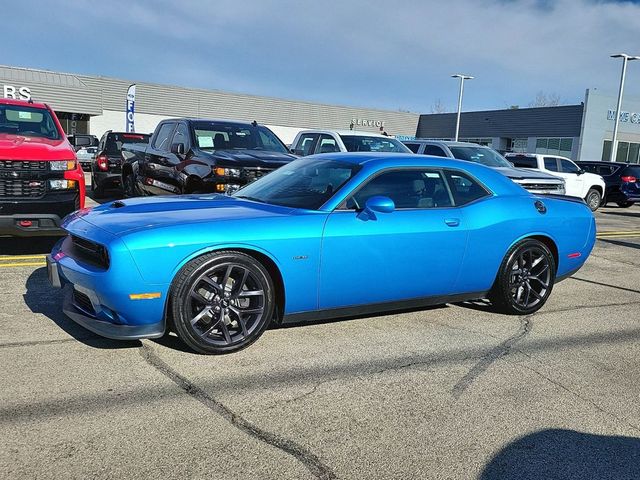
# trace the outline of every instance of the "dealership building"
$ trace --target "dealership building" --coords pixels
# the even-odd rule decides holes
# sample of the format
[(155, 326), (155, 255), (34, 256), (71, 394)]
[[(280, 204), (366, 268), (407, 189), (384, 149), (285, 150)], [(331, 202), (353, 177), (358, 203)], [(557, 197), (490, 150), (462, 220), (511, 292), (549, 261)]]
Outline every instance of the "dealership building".
[[(587, 89), (584, 102), (578, 105), (465, 112), (461, 114), (459, 139), (469, 141), (491, 146), (500, 151), (556, 154), (579, 160), (609, 160), (617, 99), (616, 94), (604, 93), (596, 89)], [(640, 162), (640, 98), (624, 96), (620, 116), (616, 161)], [(416, 136), (422, 138), (452, 139), (455, 131), (456, 113), (420, 115)]]
[(191, 117), (254, 121), (267, 125), (286, 143), (290, 143), (300, 129), (308, 128), (349, 129), (374, 132), (386, 131), (390, 135), (414, 136), (419, 115), (415, 113), (333, 105), (200, 89), (187, 88), (103, 77), (81, 75), (7, 66), (0, 66), (0, 92), (5, 98), (28, 99), (49, 104), (56, 112), (67, 134), (89, 133), (99, 137), (107, 130), (124, 131), (126, 123), (126, 99), (128, 87), (136, 83), (135, 112), (135, 131), (140, 132), (152, 132), (161, 120), (176, 117)]

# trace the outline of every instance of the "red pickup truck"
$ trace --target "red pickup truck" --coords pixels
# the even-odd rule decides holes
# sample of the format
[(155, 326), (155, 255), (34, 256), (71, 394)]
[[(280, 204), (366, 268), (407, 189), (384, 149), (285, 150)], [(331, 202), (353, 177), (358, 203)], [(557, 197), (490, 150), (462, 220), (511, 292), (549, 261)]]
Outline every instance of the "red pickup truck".
[(58, 119), (52, 109), (46, 104), (0, 98), (0, 236), (62, 235), (60, 224), (63, 217), (85, 205), (85, 184), (83, 172), (76, 158), (75, 151), (67, 139)]

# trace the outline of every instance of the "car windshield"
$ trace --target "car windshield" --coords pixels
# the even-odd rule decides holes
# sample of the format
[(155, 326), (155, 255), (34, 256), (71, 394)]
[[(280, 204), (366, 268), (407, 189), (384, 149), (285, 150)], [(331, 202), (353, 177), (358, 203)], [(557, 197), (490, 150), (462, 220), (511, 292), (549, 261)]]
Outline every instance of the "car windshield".
[(412, 153), (403, 143), (393, 138), (387, 137), (351, 135), (340, 135), (341, 138), (348, 152), (384, 152), (407, 153)]
[(57, 140), (61, 138), (60, 134), (52, 117), (48, 110), (42, 108), (14, 105), (0, 105), (0, 133), (5, 133), (26, 136), (46, 138), (53, 140)]
[(193, 126), (195, 135), (196, 143), (200, 149), (207, 150), (259, 150), (272, 151), (282, 153), (288, 153), (287, 148), (273, 132), (264, 126), (259, 126), (227, 123), (207, 122), (194, 122)]
[(455, 159), (471, 161), (473, 162), (482, 164), (489, 167), (512, 167), (512, 165), (498, 153), (489, 148), (478, 146), (451, 146), (449, 147)]
[(296, 160), (284, 166), (248, 185), (237, 192), (233, 196), (270, 204), (297, 208), (317, 210), (343, 186), (360, 169), (360, 165), (344, 162), (318, 158), (309, 160), (305, 159)]

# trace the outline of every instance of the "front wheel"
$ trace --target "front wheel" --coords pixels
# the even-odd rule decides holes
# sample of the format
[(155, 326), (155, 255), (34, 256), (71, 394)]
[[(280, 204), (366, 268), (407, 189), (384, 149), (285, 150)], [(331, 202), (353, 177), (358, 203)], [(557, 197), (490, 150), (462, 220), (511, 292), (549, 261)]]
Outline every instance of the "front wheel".
[(193, 260), (183, 267), (174, 280), (170, 297), (173, 325), (178, 336), (191, 348), (199, 353), (210, 354), (230, 353), (246, 347), (258, 339), (267, 328), (274, 313), (275, 300), (273, 281), (264, 266), (252, 257), (241, 252), (223, 251), (204, 255)]
[(590, 189), (585, 197), (585, 201), (589, 207), (592, 212), (595, 212), (600, 206), (602, 201), (602, 197), (599, 191), (595, 189)]
[(527, 315), (535, 312), (545, 304), (553, 288), (555, 277), (555, 259), (545, 244), (535, 239), (526, 239), (513, 246), (504, 258), (499, 270), (496, 280), (489, 297), (496, 310), (505, 314)]
[(124, 177), (123, 184), (123, 189), (125, 197), (130, 198), (134, 197), (143, 196), (139, 189), (137, 185), (135, 175), (132, 173), (130, 173)]
[(92, 174), (91, 179), (91, 189), (93, 193), (93, 197), (95, 198), (99, 198), (103, 196), (104, 194), (104, 187), (98, 184), (94, 176)]

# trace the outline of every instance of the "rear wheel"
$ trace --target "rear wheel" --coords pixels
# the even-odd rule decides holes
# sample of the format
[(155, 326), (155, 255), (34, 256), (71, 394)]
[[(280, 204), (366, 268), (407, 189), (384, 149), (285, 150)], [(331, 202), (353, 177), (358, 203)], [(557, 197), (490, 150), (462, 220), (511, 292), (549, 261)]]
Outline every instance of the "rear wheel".
[(599, 191), (595, 189), (590, 189), (585, 197), (585, 201), (589, 207), (591, 211), (595, 211), (599, 208), (602, 201), (602, 197)]
[(619, 207), (623, 208), (627, 208), (631, 207), (634, 203), (635, 202), (623, 201), (621, 202), (616, 202)]
[(533, 239), (526, 239), (513, 246), (506, 255), (501, 265), (493, 288), (490, 294), (490, 299), (497, 310), (503, 313), (522, 315), (530, 314), (541, 308), (546, 302), (553, 288), (555, 277), (555, 260), (548, 248), (540, 241)]
[(193, 260), (184, 266), (174, 280), (170, 297), (174, 327), (177, 334), (189, 347), (198, 352), (208, 354), (220, 354), (233, 352), (246, 347), (259, 338), (268, 326), (274, 313), (274, 286), (268, 271), (255, 259), (241, 252), (225, 251), (203, 255)]
[(140, 192), (136, 183), (135, 175), (131, 172), (124, 177), (123, 183), (123, 187), (124, 195), (129, 198), (134, 197), (142, 196), (141, 192)]
[(95, 198), (99, 198), (103, 196), (104, 194), (104, 187), (103, 187), (97, 183), (95, 178), (92, 174), (91, 179), (91, 189)]

